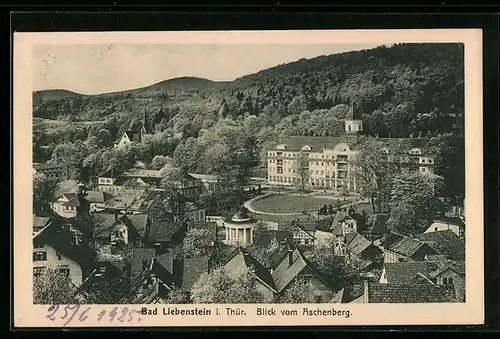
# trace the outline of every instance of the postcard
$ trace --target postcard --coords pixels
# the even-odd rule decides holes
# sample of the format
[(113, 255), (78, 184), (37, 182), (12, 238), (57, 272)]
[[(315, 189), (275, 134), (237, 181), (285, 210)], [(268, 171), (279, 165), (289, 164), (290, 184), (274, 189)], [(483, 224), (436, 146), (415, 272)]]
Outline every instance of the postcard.
[(14, 188), (14, 327), (136, 327), (437, 325), (480, 324), (484, 322), (482, 67), (482, 30), (466, 29), (401, 30), (83, 32), (15, 33), (13, 54)]

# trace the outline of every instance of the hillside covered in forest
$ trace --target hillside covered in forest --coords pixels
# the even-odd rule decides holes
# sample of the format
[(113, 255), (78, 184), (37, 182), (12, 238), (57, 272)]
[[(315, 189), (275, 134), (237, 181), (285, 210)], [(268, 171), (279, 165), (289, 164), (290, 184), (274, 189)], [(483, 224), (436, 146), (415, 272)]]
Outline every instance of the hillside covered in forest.
[[(446, 151), (447, 155), (457, 154), (454, 163), (461, 164), (463, 157), (464, 89), (464, 52), (462, 44), (397, 44), (392, 46), (305, 59), (271, 68), (227, 82), (216, 82), (205, 79), (186, 77), (167, 80), (148, 87), (113, 93), (94, 95), (83, 95), (61, 90), (53, 91), (49, 90), (33, 93), (33, 116), (43, 122), (34, 126), (33, 141), (33, 155), (36, 162), (64, 159), (88, 174), (96, 173), (115, 164), (125, 166), (139, 159), (148, 165), (156, 155), (168, 156), (190, 171), (204, 173), (214, 173), (237, 163), (258, 164), (263, 150), (270, 144), (292, 135), (337, 136), (344, 131), (344, 119), (351, 101), (355, 102), (363, 116), (365, 134), (382, 137), (424, 137), (428, 139), (444, 136), (447, 143), (455, 152)], [(145, 114), (149, 130), (155, 133), (133, 156), (117, 154), (111, 146), (126, 130), (139, 128)], [(234, 159), (220, 159), (234, 153)], [(50, 126), (51, 121), (66, 122)]]

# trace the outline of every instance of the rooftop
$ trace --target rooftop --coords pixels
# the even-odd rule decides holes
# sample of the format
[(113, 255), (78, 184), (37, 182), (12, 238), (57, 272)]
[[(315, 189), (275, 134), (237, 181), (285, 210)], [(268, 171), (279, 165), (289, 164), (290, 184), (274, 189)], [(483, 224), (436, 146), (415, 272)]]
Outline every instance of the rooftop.
[(448, 229), (446, 230), (421, 234), (417, 236), (420, 240), (426, 243), (438, 253), (436, 254), (445, 255), (449, 259), (458, 261), (465, 260), (465, 242), (456, 235), (453, 231)]
[(368, 299), (369, 303), (440, 303), (457, 302), (455, 290), (454, 286), (450, 284), (444, 285), (422, 284), (411, 284), (393, 283), (389, 284), (369, 283), (364, 293), (368, 292)]

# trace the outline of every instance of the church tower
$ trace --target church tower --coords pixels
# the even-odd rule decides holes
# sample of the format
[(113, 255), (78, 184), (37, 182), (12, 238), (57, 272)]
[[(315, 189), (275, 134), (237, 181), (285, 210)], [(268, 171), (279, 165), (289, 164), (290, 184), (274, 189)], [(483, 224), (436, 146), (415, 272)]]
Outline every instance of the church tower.
[(345, 122), (345, 133), (348, 134), (361, 134), (363, 130), (363, 126), (362, 121), (361, 114), (357, 108), (355, 103), (352, 100)]

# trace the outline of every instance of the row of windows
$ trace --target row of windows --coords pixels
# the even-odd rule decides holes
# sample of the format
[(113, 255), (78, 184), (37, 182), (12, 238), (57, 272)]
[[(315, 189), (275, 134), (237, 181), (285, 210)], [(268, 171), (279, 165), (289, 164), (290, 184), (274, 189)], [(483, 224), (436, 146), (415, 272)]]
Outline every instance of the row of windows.
[[(46, 261), (47, 259), (47, 252), (45, 251), (36, 251), (38, 252), (33, 252), (33, 261)], [(58, 260), (61, 260), (62, 258), (61, 254), (57, 251), (56, 250), (56, 255)], [(34, 247), (37, 248), (39, 247)]]
[[(354, 189), (354, 182), (350, 185), (341, 180), (336, 180), (314, 179), (309, 179), (308, 182), (311, 186), (326, 187), (331, 187), (331, 188), (335, 187), (335, 182), (337, 185), (337, 187), (342, 187), (346, 186)], [(295, 184), (300, 183), (300, 178), (291, 177), (269, 176), (269, 182)], [(349, 179), (346, 177), (339, 177), (339, 179)]]
[[(339, 159), (351, 159), (354, 157), (345, 155), (339, 155), (335, 156), (335, 155), (314, 154), (310, 154), (309, 158), (312, 159), (324, 159), (328, 160), (328, 159), (332, 160)], [(268, 155), (271, 156), (276, 156), (295, 157), (299, 158), (299, 153), (287, 153), (281, 154), (281, 152), (278, 152), (278, 156), (277, 153), (269, 152)], [(269, 162), (271, 163), (275, 163), (277, 161), (270, 158)], [(281, 160), (277, 160), (278, 162)], [(286, 159), (285, 162), (287, 161)]]
[[(46, 270), (46, 267), (34, 267), (33, 270), (33, 276), (37, 276), (44, 273), (43, 272)], [(62, 267), (58, 269), (59, 273), (68, 278), (70, 274), (70, 268), (66, 267)]]

